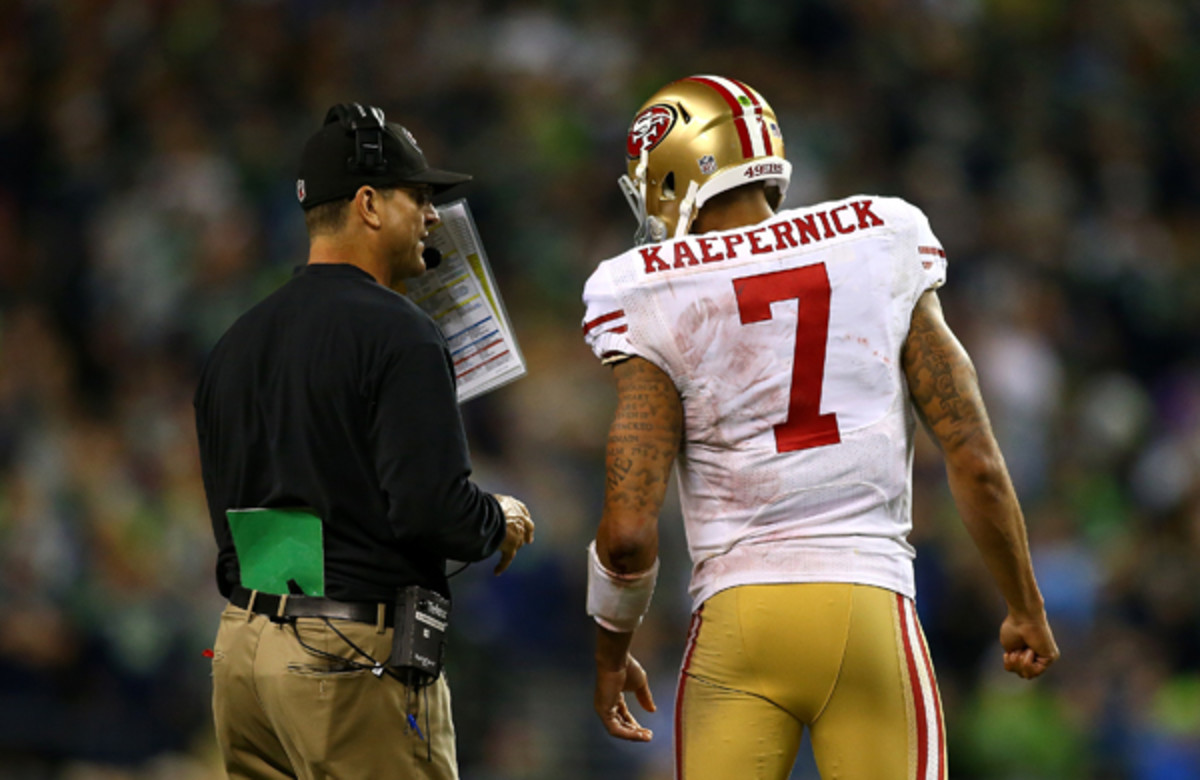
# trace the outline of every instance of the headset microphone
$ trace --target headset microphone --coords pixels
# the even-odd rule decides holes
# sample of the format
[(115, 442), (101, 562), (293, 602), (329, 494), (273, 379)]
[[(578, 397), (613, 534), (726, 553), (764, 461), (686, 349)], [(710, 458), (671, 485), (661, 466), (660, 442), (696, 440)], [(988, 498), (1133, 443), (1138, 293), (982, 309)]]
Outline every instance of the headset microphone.
[(433, 270), (439, 265), (442, 259), (442, 255), (440, 251), (433, 247), (427, 247), (423, 250), (422, 257), (427, 270)]

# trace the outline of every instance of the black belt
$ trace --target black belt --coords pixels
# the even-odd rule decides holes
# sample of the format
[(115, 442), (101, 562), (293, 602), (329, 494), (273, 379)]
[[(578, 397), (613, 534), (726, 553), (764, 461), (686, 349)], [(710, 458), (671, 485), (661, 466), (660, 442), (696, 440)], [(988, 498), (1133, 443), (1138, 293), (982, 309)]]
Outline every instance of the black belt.
[(287, 595), (281, 612), (280, 605), (286, 597), (247, 589), (241, 586), (234, 586), (229, 600), (235, 606), (275, 618), (323, 618), (347, 620), (371, 624), (378, 624), (380, 606), (383, 606), (385, 626), (390, 628), (394, 626), (394, 605), (362, 602), (346, 602), (320, 597)]

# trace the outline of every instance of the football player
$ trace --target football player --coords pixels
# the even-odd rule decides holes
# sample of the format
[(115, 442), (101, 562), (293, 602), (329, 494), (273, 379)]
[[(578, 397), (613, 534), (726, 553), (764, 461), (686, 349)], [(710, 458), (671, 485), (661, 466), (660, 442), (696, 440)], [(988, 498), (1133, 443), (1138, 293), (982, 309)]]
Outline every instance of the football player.
[(971, 361), (943, 318), (936, 291), (945, 281), (946, 255), (922, 211), (901, 199), (865, 194), (779, 211), (791, 174), (777, 117), (762, 96), (739, 80), (697, 75), (669, 84), (651, 97), (636, 115), (627, 136), (628, 173), (620, 183), (638, 218), (637, 247), (600, 264), (585, 286), (584, 338), (601, 361), (612, 366), (619, 398), (607, 445), (607, 487), (602, 519), (589, 551), (588, 612), (598, 623), (594, 706), (610, 735), (628, 740), (649, 740), (622, 695), (632, 691), (645, 709), (654, 710), (645, 673), (628, 648), (649, 605), (657, 573), (657, 519), (672, 467), (676, 468), (690, 556), (693, 612), (674, 706), (677, 778), (787, 778), (806, 726), (822, 776), (879, 780), (946, 778), (945, 733), (935, 673), (914, 606), (911, 475), (915, 422), (920, 417), (944, 453), (949, 482), (960, 514), (1009, 609), (999, 633), (1004, 667), (1026, 679), (1040, 675), (1059, 657), (1032, 568), (1022, 513), (988, 420)]

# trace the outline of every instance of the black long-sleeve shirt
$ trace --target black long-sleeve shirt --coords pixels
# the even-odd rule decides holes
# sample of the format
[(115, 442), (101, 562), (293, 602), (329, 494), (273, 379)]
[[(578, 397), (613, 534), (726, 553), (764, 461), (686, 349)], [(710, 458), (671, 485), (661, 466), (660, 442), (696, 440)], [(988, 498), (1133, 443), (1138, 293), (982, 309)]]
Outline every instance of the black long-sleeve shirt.
[(227, 597), (239, 578), (237, 559), (225, 512), (233, 508), (310, 508), (322, 519), (325, 562), (325, 596), (346, 601), (391, 601), (397, 587), (415, 583), (448, 595), (445, 560), (477, 561), (492, 555), (504, 538), (505, 522), (497, 501), (470, 481), (470, 462), (456, 395), (452, 362), (443, 337), (433, 321), (406, 298), (384, 287), (355, 265), (303, 265), (285, 285), (243, 315), (217, 343), (205, 364), (195, 398), (202, 473), (218, 549), (217, 576), (219, 591)]

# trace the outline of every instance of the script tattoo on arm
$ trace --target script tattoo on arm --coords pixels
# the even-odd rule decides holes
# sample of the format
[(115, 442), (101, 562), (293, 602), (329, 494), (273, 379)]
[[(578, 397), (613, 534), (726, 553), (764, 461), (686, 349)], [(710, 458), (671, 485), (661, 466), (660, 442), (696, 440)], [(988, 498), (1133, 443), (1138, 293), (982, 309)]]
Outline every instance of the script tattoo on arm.
[(990, 435), (990, 426), (980, 392), (976, 372), (968, 355), (945, 321), (936, 293), (929, 291), (922, 295), (913, 313), (910, 330), (902, 352), (903, 365), (911, 395), (917, 410), (936, 441), (944, 451), (954, 450), (982, 434)]
[(606, 547), (614, 565), (621, 571), (627, 563), (635, 572), (653, 563), (653, 554), (645, 561), (650, 545), (639, 545), (636, 540), (653, 541), (653, 550), (656, 555), (656, 523), (669, 479), (671, 467), (680, 448), (683, 430), (683, 411), (681, 399), (671, 379), (658, 367), (643, 358), (631, 358), (615, 365), (613, 370), (617, 382), (618, 402), (607, 443), (605, 508), (599, 536), (610, 542)]
[[(629, 475), (633, 467), (633, 461), (629, 458), (617, 455), (608, 457), (606, 487), (610, 491), (619, 486), (622, 481)], [(612, 445), (612, 441), (610, 436), (610, 448)]]

